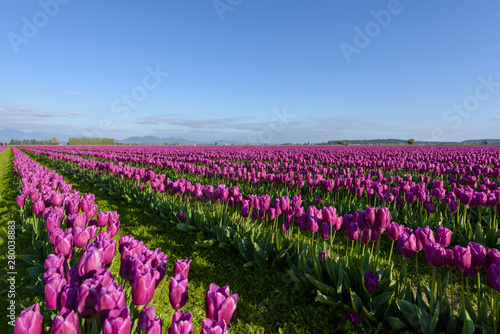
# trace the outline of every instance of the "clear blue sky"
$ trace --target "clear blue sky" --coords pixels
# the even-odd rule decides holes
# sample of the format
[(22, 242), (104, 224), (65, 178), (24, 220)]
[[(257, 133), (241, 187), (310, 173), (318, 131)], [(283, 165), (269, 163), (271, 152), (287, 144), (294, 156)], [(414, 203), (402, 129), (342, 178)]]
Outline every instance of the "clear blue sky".
[(99, 1), (53, 0), (31, 1), (3, 0), (0, 9), (0, 128), (81, 136), (101, 136), (117, 138), (148, 135), (203, 140), (225, 139), (260, 142), (319, 142), (333, 139), (412, 138), (419, 140), (458, 140), (500, 137), (500, 2), (496, 1), (303, 1), (228, 0), (208, 1), (180, 0), (158, 1)]

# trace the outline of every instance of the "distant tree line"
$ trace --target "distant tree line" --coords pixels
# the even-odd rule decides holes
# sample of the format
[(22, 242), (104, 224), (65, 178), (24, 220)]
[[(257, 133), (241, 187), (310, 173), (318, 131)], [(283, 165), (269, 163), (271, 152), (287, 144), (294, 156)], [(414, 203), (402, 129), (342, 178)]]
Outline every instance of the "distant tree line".
[(11, 139), (10, 144), (11, 145), (60, 145), (60, 140), (56, 137), (54, 137), (49, 140), (45, 140), (27, 139), (19, 140), (15, 139)]
[(71, 145), (80, 145), (78, 146), (87, 145), (115, 145), (115, 143), (114, 139), (106, 138), (69, 138), (68, 144)]

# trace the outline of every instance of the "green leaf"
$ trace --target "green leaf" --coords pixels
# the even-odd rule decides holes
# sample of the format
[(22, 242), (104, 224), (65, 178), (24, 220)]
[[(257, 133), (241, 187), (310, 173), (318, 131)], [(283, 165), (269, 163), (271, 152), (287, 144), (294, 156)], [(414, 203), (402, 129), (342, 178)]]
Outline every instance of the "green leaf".
[(362, 300), (360, 298), (355, 292), (351, 290), (350, 292), (351, 296), (352, 307), (354, 312), (359, 313), (360, 313), (361, 310), (363, 306)]
[(398, 318), (396, 317), (385, 317), (384, 319), (389, 325), (393, 330), (397, 332), (402, 330), (402, 329), (406, 327), (405, 323)]
[(378, 312), (384, 312), (386, 308), (382, 309), (382, 307), (387, 304), (388, 307), (388, 303), (394, 295), (394, 291), (390, 291), (384, 293), (377, 296), (372, 299), (372, 310), (375, 314)]
[[(181, 231), (185, 233), (189, 233), (189, 232), (193, 231), (190, 225), (186, 223), (178, 223), (177, 226), (177, 228)], [(193, 226), (195, 229), (197, 228)]]
[(419, 310), (418, 306), (412, 303), (405, 300), (399, 299), (396, 302), (396, 303), (399, 309), (403, 314), (410, 324), (415, 330), (420, 330), (421, 327), (418, 314)]
[(440, 303), (436, 302), (435, 304), (436, 304), (435, 308), (434, 313), (432, 316), (431, 322), (430, 325), (430, 333), (433, 333), (435, 330), (439, 319), (440, 309)]
[(243, 267), (247, 268), (252, 266), (255, 265), (255, 261), (253, 260), (251, 261), (250, 261), (244, 264)]
[(367, 310), (365, 306), (362, 306), (362, 310), (365, 315), (368, 319), (369, 320), (373, 323), (377, 323), (378, 321), (378, 320), (374, 315), (373, 313)]
[(38, 257), (37, 255), (29, 254), (23, 254), (16, 256), (23, 261), (31, 265), (39, 263), (38, 262)]
[(333, 306), (336, 308), (339, 307), (343, 307), (343, 303), (336, 298), (329, 296), (324, 295), (317, 291), (318, 295), (316, 296), (315, 301), (318, 302)]
[(473, 333), (474, 331), (474, 325), (472, 319), (467, 311), (468, 310), (463, 310), (464, 314), (464, 320), (463, 318), (464, 323), (462, 329), (462, 334), (466, 334)]
[(483, 296), (479, 306), (477, 320), (478, 323), (485, 323), (487, 322), (488, 310), (488, 302), (485, 296)]

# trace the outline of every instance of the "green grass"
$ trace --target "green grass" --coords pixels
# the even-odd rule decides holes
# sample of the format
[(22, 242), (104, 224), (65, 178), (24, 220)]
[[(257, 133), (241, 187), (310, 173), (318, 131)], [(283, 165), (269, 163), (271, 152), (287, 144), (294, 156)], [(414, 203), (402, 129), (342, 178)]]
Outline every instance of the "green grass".
[[(82, 193), (90, 192), (94, 194), (99, 211), (117, 211), (120, 215), (120, 234), (131, 235), (149, 245), (150, 249), (161, 248), (163, 252), (169, 255), (167, 272), (165, 277), (158, 287), (151, 304), (157, 308), (157, 315), (163, 319), (165, 333), (173, 313), (168, 300), (168, 288), (175, 259), (192, 259), (189, 277), (189, 299), (182, 311), (194, 313), (195, 332), (200, 332), (201, 322), (205, 315), (205, 293), (212, 282), (220, 286), (228, 285), (233, 293), (237, 293), (239, 297), (238, 305), (229, 328), (231, 333), (318, 333), (359, 332), (361, 328), (356, 328), (342, 316), (342, 312), (326, 305), (314, 302), (315, 295), (311, 285), (293, 281), (287, 274), (272, 268), (243, 268), (244, 261), (235, 249), (226, 250), (216, 247), (206, 249), (195, 247), (196, 235), (183, 233), (177, 229), (175, 224), (148, 217), (143, 207), (128, 203), (119, 198), (112, 197), (106, 191), (64, 174), (66, 180)], [(112, 267), (112, 271), (116, 274), (119, 265), (118, 260)], [(12, 194), (13, 207), (15, 211), (15, 194)], [(62, 174), (60, 170), (55, 171)]]
[[(19, 211), (16, 203), (17, 177), (12, 172), (14, 168), (12, 163), (11, 148), (8, 148), (0, 153), (0, 277), (0, 315), (1, 319), (0, 326), (1, 333), (11, 333), (13, 329), (8, 323), (7, 312), (7, 307), (11, 299), (16, 302), (16, 315), (19, 315), (20, 311), (34, 303), (40, 300), (31, 290), (27, 289), (31, 282), (26, 270), (29, 265), (18, 259), (19, 255), (30, 253), (31, 245), (30, 240), (24, 238), (20, 233), (16, 233), (16, 271), (17, 275), (8, 275), (7, 273), (11, 271), (8, 267), (8, 260), (7, 227), (9, 221), (15, 221), (18, 225), (21, 223), (19, 217)], [(11, 277), (15, 277), (15, 298), (9, 298), (10, 286), (6, 279)]]

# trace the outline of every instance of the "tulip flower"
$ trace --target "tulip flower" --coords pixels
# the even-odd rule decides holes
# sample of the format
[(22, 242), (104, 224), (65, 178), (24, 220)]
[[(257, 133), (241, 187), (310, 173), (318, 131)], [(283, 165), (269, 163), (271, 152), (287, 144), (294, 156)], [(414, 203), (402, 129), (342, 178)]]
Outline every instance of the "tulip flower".
[(493, 264), (499, 265), (500, 267), (500, 250), (499, 252), (496, 248), (492, 248), (488, 250), (486, 257), (486, 268), (488, 268)]
[(102, 240), (97, 242), (97, 247), (103, 250), (103, 263), (106, 267), (112, 263), (114, 255), (116, 254), (116, 240), (104, 239)]
[(435, 241), (445, 248), (449, 246), (451, 239), (452, 232), (448, 229), (441, 226), (437, 228), (435, 238), (436, 239)]
[(450, 211), (453, 212), (453, 213), (458, 211), (458, 203), (456, 201), (452, 200), (449, 204)]
[(25, 203), (25, 196), (23, 195), (17, 195), (16, 200), (16, 202), (17, 206), (22, 207), (24, 207)]
[(485, 247), (481, 245), (474, 242), (469, 241), (468, 245), (470, 249), (471, 253), (471, 265), (474, 267), (484, 267), (486, 264), (486, 259), (487, 253)]
[(209, 318), (205, 318), (202, 322), (202, 327), (201, 334), (228, 334), (226, 322), (222, 320), (216, 321), (218, 320), (213, 320)]
[(77, 227), (73, 228), (73, 236), (74, 246), (79, 248), (83, 248), (87, 245), (89, 241), (94, 239), (96, 237), (97, 227), (98, 226), (90, 226), (88, 227)]
[(417, 251), (419, 251), (423, 249), (428, 242), (435, 242), (435, 239), (432, 231), (429, 226), (426, 226), (423, 228), (418, 227), (415, 232), (415, 234), (417, 242)]
[(159, 273), (152, 268), (148, 268), (140, 273), (138, 275), (132, 282), (132, 291), (133, 303), (138, 306), (140, 305), (144, 305), (150, 302), (154, 295), (155, 290), (156, 286), (156, 282), (159, 278)]
[(469, 247), (464, 248), (459, 245), (456, 245), (453, 250), (454, 254), (455, 267), (463, 271), (467, 269), (470, 268), (471, 264), (471, 252)]
[(138, 325), (139, 327), (142, 331), (146, 331), (148, 326), (148, 323), (156, 318), (156, 308), (151, 307), (150, 305), (146, 305), (141, 311), (141, 312)]
[(193, 327), (192, 320), (193, 316), (191, 313), (187, 313), (175, 312), (173, 316), (171, 325), (168, 329), (168, 334), (192, 334), (193, 332)]
[(357, 223), (353, 222), (350, 222), (347, 229), (347, 237), (352, 240), (354, 241), (359, 239), (359, 236), (360, 232)]
[(63, 276), (59, 275), (59, 276), (48, 278), (46, 283), (44, 284), (45, 300), (46, 305), (48, 309), (54, 310), (56, 309), (60, 300), (60, 295), (63, 288), (67, 283), (67, 280)]
[(72, 310), (76, 312), (77, 311), (77, 307), (79, 292), (79, 288), (78, 283), (71, 283), (73, 284), (68, 284), (64, 286), (61, 292), (60, 301), (60, 306)]
[(38, 303), (36, 303), (22, 311), (16, 319), (14, 325), (13, 334), (41, 334), (43, 329), (43, 317), (40, 312), (40, 307)]
[(345, 317), (351, 321), (354, 325), (357, 325), (361, 320), (361, 319), (358, 313), (354, 312), (350, 310), (348, 310), (348, 312), (343, 314), (344, 316)]
[(171, 282), (169, 288), (169, 300), (172, 307), (177, 310), (185, 305), (188, 299), (188, 280), (181, 275), (176, 276), (171, 278)]
[(369, 270), (364, 276), (364, 285), (368, 292), (373, 293), (378, 289), (379, 281), (380, 277), (376, 274)]
[(500, 266), (494, 263), (488, 268), (487, 273), (487, 283), (489, 287), (496, 291), (500, 291)]
[(81, 256), (78, 266), (78, 273), (80, 277), (85, 278), (89, 278), (93, 276), (97, 270), (102, 269), (104, 264), (103, 259), (103, 249), (100, 249), (92, 243), (90, 247), (89, 245)]
[(397, 244), (397, 248), (398, 252), (401, 256), (405, 258), (409, 258), (413, 256), (413, 255), (417, 250), (417, 241), (415, 235), (413, 234), (402, 233), (398, 238)]
[(78, 314), (83, 318), (88, 319), (92, 319), (97, 313), (97, 303), (99, 299), (100, 292), (101, 286), (99, 282), (93, 279), (88, 279), (83, 282), (79, 288), (78, 302), (77, 307)]
[(109, 221), (107, 227), (107, 231), (111, 233), (110, 235), (111, 237), (112, 238), (117, 235), (119, 229), (120, 223), (119, 221)]
[(122, 285), (118, 286), (117, 282), (114, 282), (105, 287), (101, 288), (99, 298), (98, 296), (97, 309), (99, 321), (102, 325), (108, 316), (108, 315), (111, 310), (117, 308), (121, 308), (125, 306), (125, 293)]
[(43, 201), (41, 200), (37, 200), (39, 201), (34, 202), (33, 207), (33, 212), (35, 215), (39, 215), (44, 211), (45, 207), (45, 205)]
[(47, 258), (44, 262), (44, 267), (47, 271), (47, 269), (57, 267), (55, 268), (61, 267), (65, 271), (67, 267), (67, 264), (66, 259), (62, 254), (58, 255), (53, 254), (49, 254)]
[(46, 221), (45, 226), (48, 233), (54, 229), (62, 227), (61, 226), (61, 222), (57, 213), (52, 212), (50, 213), (49, 213), (45, 219)]
[(109, 218), (109, 212), (105, 212), (101, 211), (97, 214), (97, 225), (98, 227), (102, 227), (107, 226)]
[(220, 287), (213, 282), (209, 287), (209, 291), (207, 291), (205, 301), (207, 318), (217, 321), (218, 320), (223, 320), (228, 324), (234, 312), (238, 301), (238, 295), (236, 294), (230, 295), (230, 290), (228, 286)]
[(321, 231), (322, 237), (323, 239), (327, 239), (330, 238), (330, 225), (327, 224), (329, 223), (323, 222), (321, 226)]
[(187, 280), (189, 271), (191, 260), (182, 260), (178, 259), (174, 265), (174, 277), (180, 274), (185, 278), (186, 278)]
[(160, 318), (155, 318), (157, 319), (150, 320), (148, 323), (146, 331), (146, 334), (161, 334), (162, 332), (162, 319)]
[(79, 324), (79, 320), (78, 316), (74, 311), (67, 308), (63, 307), (60, 311), (58, 315), (53, 319), (51, 330), (51, 334), (80, 334)]
[(428, 242), (425, 246), (425, 256), (426, 262), (430, 265), (434, 267), (441, 268), (445, 266), (446, 262), (446, 252), (444, 248), (438, 243)]
[(388, 226), (387, 230), (387, 234), (391, 240), (396, 241), (403, 232), (404, 230), (404, 226), (400, 226), (398, 223), (394, 222), (393, 222)]
[(116, 308), (110, 311), (107, 318), (104, 322), (102, 328), (102, 334), (129, 334), (131, 330), (131, 319), (130, 312), (129, 308), (125, 306), (121, 308)]

